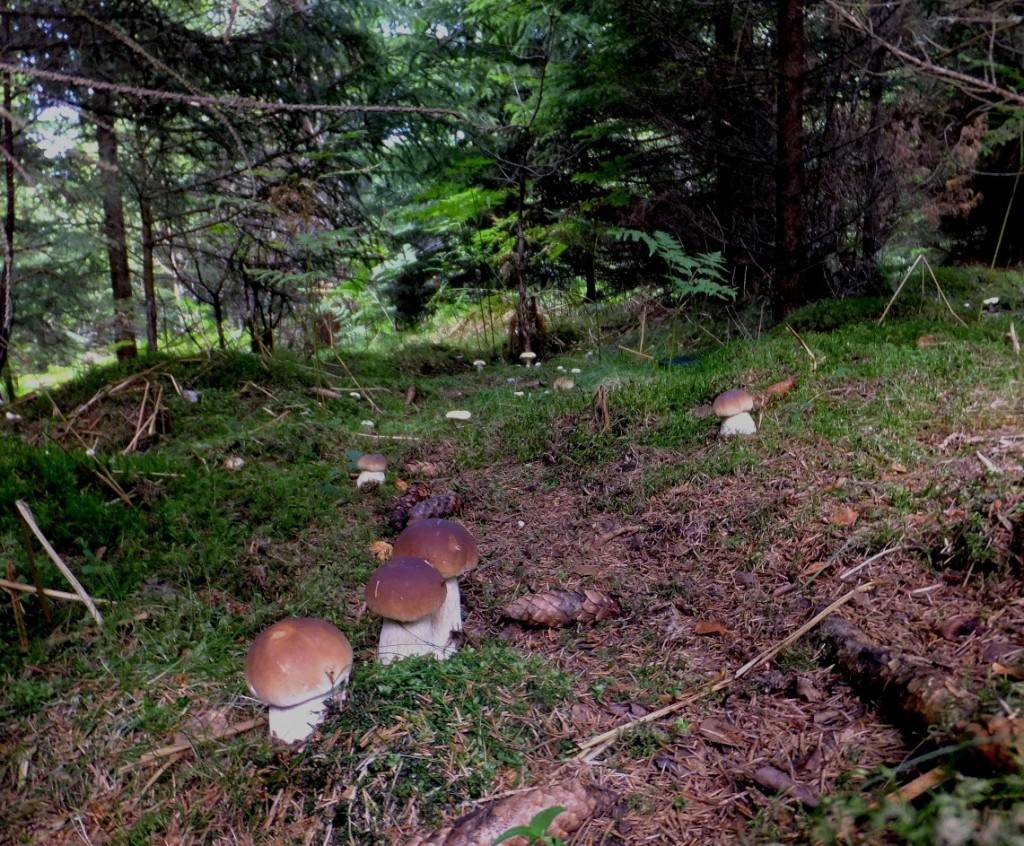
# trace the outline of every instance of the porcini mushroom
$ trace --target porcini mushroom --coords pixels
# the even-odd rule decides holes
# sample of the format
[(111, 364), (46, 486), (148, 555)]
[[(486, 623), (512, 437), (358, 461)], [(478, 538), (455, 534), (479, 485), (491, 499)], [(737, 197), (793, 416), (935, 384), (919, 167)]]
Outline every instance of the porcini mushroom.
[(387, 468), (387, 460), (385, 456), (381, 454), (373, 453), (375, 454), (363, 454), (356, 460), (356, 465), (359, 470), (383, 473)]
[(739, 435), (752, 435), (757, 433), (756, 424), (749, 412), (755, 408), (755, 397), (749, 392), (743, 389), (733, 389), (722, 393), (715, 398), (712, 408), (717, 417), (724, 418), (720, 430), (720, 435), (724, 437)]
[(443, 607), (435, 616), (435, 640), (444, 646), (442, 657), (447, 657), (454, 651), (451, 634), (462, 630), (461, 600), (458, 579), (460, 574), (476, 566), (479, 556), (476, 542), (470, 533), (461, 524), (443, 519), (429, 518), (412, 521), (394, 542), (394, 554), (398, 556), (412, 556), (424, 559), (440, 572), (446, 581), (447, 592)]
[(407, 657), (425, 655), (443, 658), (445, 641), (438, 642), (435, 635), (435, 616), (444, 603), (446, 594), (445, 581), (440, 572), (421, 558), (397, 555), (377, 568), (370, 577), (365, 590), (367, 607), (384, 618), (378, 648), (378, 659), (383, 665)]
[(245, 659), (245, 675), (250, 690), (254, 696), (269, 705), (269, 725), (271, 737), (290, 743), (307, 739), (322, 720), (327, 701), (341, 701), (345, 694), (344, 686), (350, 675), (353, 657), (351, 646), (346, 636), (328, 621), (312, 618), (291, 618), (276, 623), (261, 633), (253, 643)]

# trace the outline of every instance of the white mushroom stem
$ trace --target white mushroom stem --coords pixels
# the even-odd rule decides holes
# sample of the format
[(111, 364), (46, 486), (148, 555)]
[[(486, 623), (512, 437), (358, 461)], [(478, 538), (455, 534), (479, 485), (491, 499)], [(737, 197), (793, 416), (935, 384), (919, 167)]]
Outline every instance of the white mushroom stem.
[(428, 655), (443, 660), (445, 656), (446, 641), (437, 638), (434, 620), (440, 612), (434, 615), (429, 615), (411, 623), (406, 623), (385, 619), (382, 625), (378, 650), (378, 659), (380, 663), (386, 665), (403, 658)]
[(461, 631), (463, 627), (462, 623), (460, 590), (457, 578), (448, 578), (446, 582), (447, 591), (445, 600), (441, 607), (431, 618), (433, 625), (433, 640), (442, 646), (441, 653), (438, 657), (443, 661), (457, 651), (451, 634)]
[(308, 739), (323, 719), (328, 701), (342, 701), (345, 696), (345, 688), (337, 688), (327, 693), (290, 707), (269, 706), (269, 727), (271, 737), (289, 744)]
[(384, 483), (385, 479), (385, 473), (376, 471), (361, 471), (356, 482), (358, 490), (367, 485), (379, 485)]

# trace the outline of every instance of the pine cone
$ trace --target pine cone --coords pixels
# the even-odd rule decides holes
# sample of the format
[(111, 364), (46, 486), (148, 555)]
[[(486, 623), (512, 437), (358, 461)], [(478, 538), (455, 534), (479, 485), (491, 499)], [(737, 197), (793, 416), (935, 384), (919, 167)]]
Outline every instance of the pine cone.
[(388, 520), (390, 527), (395, 531), (399, 531), (404, 528), (409, 518), (410, 512), (416, 505), (430, 496), (430, 486), (425, 483), (414, 483), (408, 491), (393, 501), (390, 510)]
[(419, 502), (411, 508), (407, 517), (410, 522), (417, 519), (444, 518), (457, 514), (461, 511), (463, 503), (461, 498), (458, 494), (451, 492), (436, 496), (431, 496)]
[(568, 591), (556, 590), (522, 596), (505, 607), (504, 615), (509, 618), (532, 625), (552, 627), (562, 626), (572, 622), (593, 622), (611, 618), (620, 615), (620, 608), (612, 596), (605, 592), (592, 589), (586, 589), (579, 591)]

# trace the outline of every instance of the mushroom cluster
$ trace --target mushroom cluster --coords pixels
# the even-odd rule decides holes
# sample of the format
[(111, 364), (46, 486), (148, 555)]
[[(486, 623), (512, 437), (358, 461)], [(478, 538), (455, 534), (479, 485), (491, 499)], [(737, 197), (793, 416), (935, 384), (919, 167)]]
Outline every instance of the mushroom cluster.
[[(383, 618), (376, 659), (385, 665), (410, 656), (430, 656), (443, 661), (456, 651), (456, 634), (462, 630), (461, 598), (458, 577), (478, 564), (479, 556), (476, 540), (464, 526), (451, 520), (431, 518), (412, 519), (390, 548), (392, 557), (373, 572), (365, 587), (366, 608)], [(245, 678), (252, 695), (269, 706), (270, 738), (290, 744), (306, 741), (321, 723), (329, 705), (345, 700), (354, 657), (351, 645), (343, 633), (328, 620), (309, 618), (287, 618), (274, 623), (254, 640), (245, 658)], [(382, 483), (388, 461), (382, 454), (366, 454), (355, 461), (360, 474), (357, 484), (362, 487), (366, 479)]]

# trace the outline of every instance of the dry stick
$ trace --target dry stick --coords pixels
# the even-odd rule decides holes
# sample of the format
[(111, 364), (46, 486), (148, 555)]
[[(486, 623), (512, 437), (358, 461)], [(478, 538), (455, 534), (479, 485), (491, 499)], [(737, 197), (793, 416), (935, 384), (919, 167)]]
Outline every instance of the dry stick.
[(684, 698), (589, 739), (578, 744), (581, 754), (577, 755), (577, 760), (587, 761), (598, 754), (636, 726), (654, 721), (675, 712), (707, 695), (717, 692), (729, 686), (761, 664), (770, 660), (781, 651), (796, 641), (857, 595), (875, 587), (871, 581), (857, 587), (840, 597), (785, 638), (761, 653), (740, 668), (731, 676), (700, 688)]
[[(0, 578), (0, 588), (33, 594), (45, 601), (46, 597), (71, 601), (82, 602), (82, 597), (75, 593), (48, 588), (41, 588), (12, 580)], [(110, 600), (94, 597), (93, 602), (97, 604), (111, 604)]]
[(926, 267), (939, 294), (952, 316), (962, 325), (966, 327), (967, 323), (955, 312), (938, 281), (931, 266), (926, 257), (922, 253), (921, 257), (925, 266)]
[(215, 733), (198, 737), (193, 741), (188, 741), (161, 747), (149, 753), (143, 755), (135, 761), (120, 767), (117, 771), (117, 775), (123, 775), (135, 768), (149, 764), (165, 757), (187, 752), (194, 749), (195, 743), (225, 739), (251, 730), (266, 723), (264, 717), (258, 717), (228, 727)]
[(69, 582), (87, 608), (97, 624), (103, 625), (103, 618), (92, 599), (74, 575), (70, 569), (53, 548), (39, 528), (28, 505), (23, 500), (16, 500), (15, 505), (20, 517), (28, 526), (50, 558)]
[(633, 355), (641, 357), (648, 360), (654, 360), (654, 357), (646, 353), (636, 350), (627, 347), (622, 345), (617, 345), (618, 348)]
[(355, 386), (357, 390), (361, 392), (366, 397), (367, 401), (371, 407), (378, 415), (383, 416), (383, 412), (370, 395), (362, 387), (348, 366), (340, 356), (336, 352), (335, 357), (344, 369)]
[(379, 440), (390, 440), (403, 441), (418, 442), (421, 438), (409, 436), (379, 435), (377, 434), (358, 432), (350, 432), (349, 434), (362, 437)]
[(885, 548), (880, 552), (873, 555), (861, 563), (847, 570), (839, 576), (839, 581), (847, 581), (854, 575), (872, 563), (892, 553), (902, 549), (901, 545), (890, 548)]
[(951, 773), (944, 765), (939, 765), (915, 778), (896, 791), (887, 796), (886, 800), (891, 803), (904, 802), (912, 802), (950, 777)]
[[(133, 503), (128, 495), (97, 458), (80, 434), (72, 427), (70, 422), (57, 405), (51, 396), (47, 394), (54, 411), (65, 422), (67, 432), (71, 433), (85, 450), (94, 465), (94, 471), (115, 493), (127, 505), (132, 507)], [(48, 434), (51, 440), (66, 453), (68, 451), (60, 441)]]
[(1008, 335), (1014, 352), (1017, 356), (1021, 356), (1021, 347), (1015, 327), (1014, 322), (1011, 321)]
[(883, 323), (892, 306), (902, 290), (914, 270), (921, 261), (924, 255), (922, 252), (914, 261), (904, 275), (891, 298), (882, 313), (877, 322), (880, 326)]
[[(24, 612), (17, 592), (13, 590), (9, 591), (19, 642), (19, 645), (22, 652), (27, 652), (30, 647), (27, 630), (24, 619)], [(7, 567), (7, 572), (9, 579), (13, 579), (14, 575), (13, 563), (8, 562)]]
[(30, 573), (38, 595), (41, 609), (45, 619), (49, 623), (53, 623), (53, 616), (38, 569), (30, 531), (25, 523), (21, 522), (23, 545), (29, 565)]
[(798, 333), (787, 322), (785, 325), (787, 330), (794, 336), (811, 359), (811, 367), (812, 371), (816, 371), (818, 364), (817, 358), (811, 349)]

